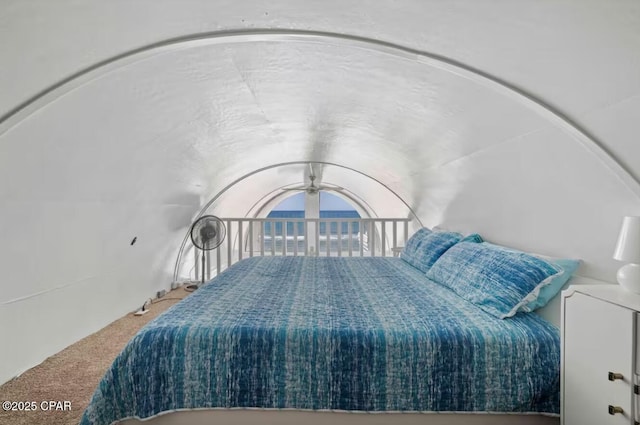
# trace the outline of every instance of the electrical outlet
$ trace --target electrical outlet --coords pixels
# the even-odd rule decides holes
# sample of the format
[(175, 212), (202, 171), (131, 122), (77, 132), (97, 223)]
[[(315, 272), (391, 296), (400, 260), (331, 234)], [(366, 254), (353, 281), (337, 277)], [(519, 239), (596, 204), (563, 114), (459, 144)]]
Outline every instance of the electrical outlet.
[(157, 298), (161, 298), (165, 296), (166, 294), (166, 290), (162, 289), (164, 290), (159, 290), (157, 293)]

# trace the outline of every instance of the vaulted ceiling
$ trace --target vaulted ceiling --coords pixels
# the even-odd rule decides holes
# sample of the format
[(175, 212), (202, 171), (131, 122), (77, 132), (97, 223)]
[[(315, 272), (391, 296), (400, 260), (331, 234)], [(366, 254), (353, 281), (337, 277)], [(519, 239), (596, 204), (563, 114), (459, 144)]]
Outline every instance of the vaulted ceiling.
[[(3, 1), (0, 10), (0, 259), (4, 276), (0, 304), (0, 324), (21, 316), (29, 327), (28, 311), (56, 317), (49, 325), (69, 329), (44, 351), (24, 341), (0, 371), (0, 382), (52, 349), (59, 348), (118, 317), (170, 283), (178, 250), (192, 220), (205, 211), (224, 216), (245, 216), (284, 186), (304, 181), (307, 162), (317, 163), (325, 183), (338, 184), (370, 206), (375, 216), (416, 217), (416, 225), (440, 225), (464, 232), (478, 231), (492, 241), (547, 254), (583, 258), (585, 275), (611, 280), (618, 264), (610, 258), (621, 216), (640, 213), (640, 71), (640, 4), (636, 1), (455, 1), (305, 2), (286, 0), (267, 2), (189, 1), (86, 2)], [(80, 326), (62, 308), (92, 310)]]

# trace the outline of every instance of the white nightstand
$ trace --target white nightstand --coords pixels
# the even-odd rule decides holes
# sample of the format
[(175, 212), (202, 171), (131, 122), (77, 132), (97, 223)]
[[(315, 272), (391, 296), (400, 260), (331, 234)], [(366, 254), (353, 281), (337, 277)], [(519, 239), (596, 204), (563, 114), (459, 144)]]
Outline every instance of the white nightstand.
[(627, 292), (617, 285), (576, 285), (562, 292), (561, 334), (562, 338), (561, 407), (562, 425), (575, 425), (639, 424), (638, 405), (640, 390), (638, 376), (640, 372), (638, 326), (640, 307), (640, 295)]

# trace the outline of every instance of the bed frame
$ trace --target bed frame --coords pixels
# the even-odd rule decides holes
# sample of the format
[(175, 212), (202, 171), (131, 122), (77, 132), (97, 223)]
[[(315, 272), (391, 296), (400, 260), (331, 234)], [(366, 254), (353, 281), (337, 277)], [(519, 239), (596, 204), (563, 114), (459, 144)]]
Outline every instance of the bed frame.
[(118, 425), (208, 425), (212, 424), (229, 425), (300, 425), (386, 425), (391, 423), (399, 425), (560, 425), (560, 418), (535, 414), (442, 413), (387, 413), (375, 413), (324, 411), (310, 411), (267, 409), (196, 409), (180, 411), (166, 412), (144, 420), (130, 419), (119, 422)]

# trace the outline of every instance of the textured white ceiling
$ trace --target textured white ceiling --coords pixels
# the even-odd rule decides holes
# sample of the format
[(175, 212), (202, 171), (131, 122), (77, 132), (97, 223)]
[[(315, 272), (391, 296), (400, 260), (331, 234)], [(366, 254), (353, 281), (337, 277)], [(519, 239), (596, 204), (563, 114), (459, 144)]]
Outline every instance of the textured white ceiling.
[[(0, 365), (0, 383), (19, 370), (132, 309), (170, 282), (177, 251), (191, 221), (215, 198), (208, 211), (224, 216), (246, 216), (283, 186), (303, 181), (306, 161), (321, 164), (322, 181), (345, 187), (379, 216), (408, 216), (413, 211), (425, 226), (441, 225), (465, 232), (479, 231), (490, 240), (537, 252), (585, 259), (581, 274), (612, 280), (618, 264), (610, 258), (621, 216), (640, 213), (640, 144), (640, 4), (636, 1), (448, 1), (304, 2), (289, 0), (265, 2), (189, 1), (31, 1), (3, 1), (0, 5), (0, 223), (0, 262), (5, 274), (0, 304), (0, 323), (8, 323), (36, 311), (67, 331), (44, 349), (22, 340)], [(80, 325), (59, 309), (74, 310), (92, 304), (91, 314)]]

